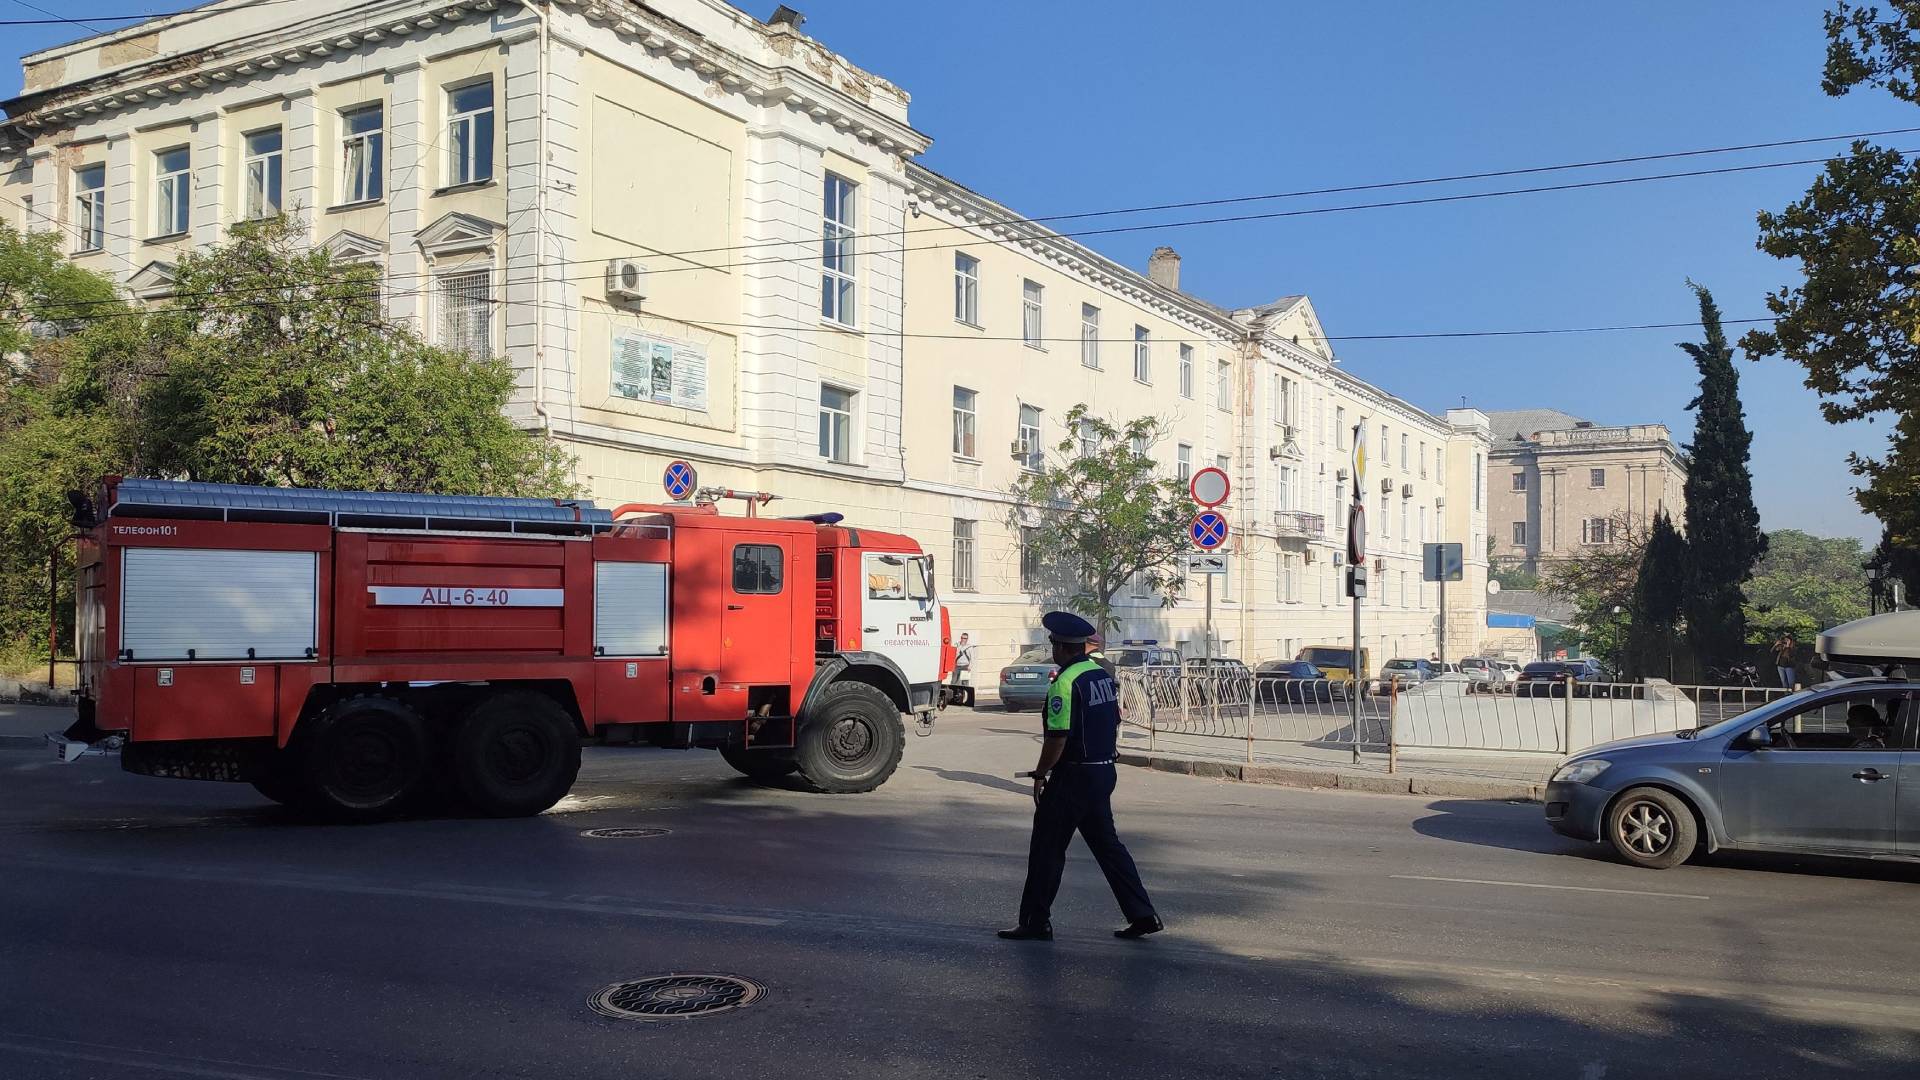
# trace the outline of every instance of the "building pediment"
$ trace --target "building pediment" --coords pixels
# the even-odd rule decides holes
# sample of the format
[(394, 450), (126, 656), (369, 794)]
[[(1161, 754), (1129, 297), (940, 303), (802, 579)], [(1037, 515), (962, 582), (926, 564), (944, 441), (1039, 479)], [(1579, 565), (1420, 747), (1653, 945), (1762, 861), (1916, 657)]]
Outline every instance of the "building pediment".
[(349, 263), (377, 262), (387, 253), (387, 243), (350, 230), (341, 230), (328, 239), (323, 246), (337, 261)]
[(166, 261), (156, 260), (148, 263), (128, 279), (127, 288), (138, 299), (161, 299), (173, 295), (177, 265)]
[(484, 250), (495, 246), (504, 236), (504, 225), (473, 215), (459, 212), (449, 212), (416, 234), (416, 242), (423, 252), (431, 256), (443, 256)]

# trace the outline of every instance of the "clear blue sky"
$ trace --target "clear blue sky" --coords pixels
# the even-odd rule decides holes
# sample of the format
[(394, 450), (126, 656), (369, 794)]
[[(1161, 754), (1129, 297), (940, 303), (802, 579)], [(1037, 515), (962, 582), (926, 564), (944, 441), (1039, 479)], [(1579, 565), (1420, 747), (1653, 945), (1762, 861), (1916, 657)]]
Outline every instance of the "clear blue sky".
[[(896, 0), (799, 0), (810, 34), (913, 94), (912, 121), (936, 140), (926, 163), (1027, 215), (1351, 184), (1920, 125), (1920, 111), (1872, 90), (1830, 100), (1817, 87), (1824, 42), (1818, 0), (1625, 0), (1587, 7), (1486, 0), (1458, 4), (1314, 5), (1237, 0), (931, 3)], [(1762, 297), (1794, 274), (1754, 248), (1756, 209), (1782, 207), (1803, 192), (1816, 167), (1805, 167), (1455, 204), (1087, 238), (1091, 245), (1137, 268), (1160, 242), (1181, 250), (1184, 288), (1224, 305), (1250, 304), (1301, 291), (1312, 297), (1330, 335), (1682, 322), (1696, 315), (1687, 277), (1712, 287), (1729, 319), (1763, 315)], [(1674, 342), (1693, 339), (1685, 330), (1335, 345), (1348, 369), (1430, 409), (1556, 407), (1605, 423), (1666, 422), (1685, 440), (1695, 371)], [(1828, 427), (1794, 364), (1774, 360), (1740, 365), (1763, 526), (1875, 538), (1879, 528), (1852, 503), (1846, 453), (1878, 450), (1885, 426)], [(1828, 144), (1480, 185), (1508, 186), (1819, 156)], [(89, 0), (55, 8), (68, 16), (168, 9), (163, 0)], [(5, 32), (17, 52), (85, 33), (64, 27)], [(0, 77), (0, 93), (18, 91), (17, 64)], [(1884, 142), (1920, 149), (1920, 134)], [(13, 0), (0, 0), (0, 11), (30, 15)]]

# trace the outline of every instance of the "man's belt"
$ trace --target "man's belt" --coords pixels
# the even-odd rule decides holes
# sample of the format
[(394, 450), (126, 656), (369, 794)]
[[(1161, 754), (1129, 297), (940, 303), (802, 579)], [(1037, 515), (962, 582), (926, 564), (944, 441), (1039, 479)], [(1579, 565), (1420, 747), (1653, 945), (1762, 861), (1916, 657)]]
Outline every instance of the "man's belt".
[(1090, 766), (1111, 765), (1115, 764), (1115, 758), (1095, 761), (1062, 761), (1057, 764), (1062, 765), (1081, 765)]

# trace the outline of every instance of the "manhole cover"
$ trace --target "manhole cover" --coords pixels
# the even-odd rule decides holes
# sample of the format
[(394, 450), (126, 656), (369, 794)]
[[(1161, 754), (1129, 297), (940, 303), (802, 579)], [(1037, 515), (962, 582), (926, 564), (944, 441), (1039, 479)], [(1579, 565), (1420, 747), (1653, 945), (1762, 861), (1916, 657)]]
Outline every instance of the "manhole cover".
[(602, 989), (590, 999), (590, 1006), (601, 1015), (624, 1020), (653, 1021), (704, 1017), (749, 1006), (765, 995), (765, 987), (738, 976), (710, 974), (673, 974), (618, 983)]
[(647, 838), (667, 835), (669, 830), (662, 828), (634, 827), (608, 827), (583, 830), (579, 835), (591, 838)]

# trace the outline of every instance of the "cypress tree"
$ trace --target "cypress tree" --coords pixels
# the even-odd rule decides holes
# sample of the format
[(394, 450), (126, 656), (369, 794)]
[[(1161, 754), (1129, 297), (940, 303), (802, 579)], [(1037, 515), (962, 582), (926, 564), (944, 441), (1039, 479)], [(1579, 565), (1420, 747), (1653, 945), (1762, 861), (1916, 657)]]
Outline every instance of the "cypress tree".
[(1687, 449), (1690, 459), (1684, 490), (1687, 538), (1686, 581), (1681, 608), (1692, 658), (1701, 664), (1730, 662), (1743, 655), (1746, 639), (1742, 589), (1766, 546), (1753, 500), (1749, 456), (1752, 435), (1746, 426), (1732, 350), (1723, 331), (1720, 312), (1707, 288), (1690, 282), (1698, 298), (1705, 341), (1680, 344), (1693, 360), (1700, 374), (1699, 393), (1687, 407), (1697, 415), (1694, 437)]
[(1688, 546), (1665, 511), (1657, 512), (1637, 576), (1629, 608), (1630, 625), (1626, 653), (1627, 671), (1630, 678), (1669, 677), (1674, 674), (1676, 632), (1686, 583)]

